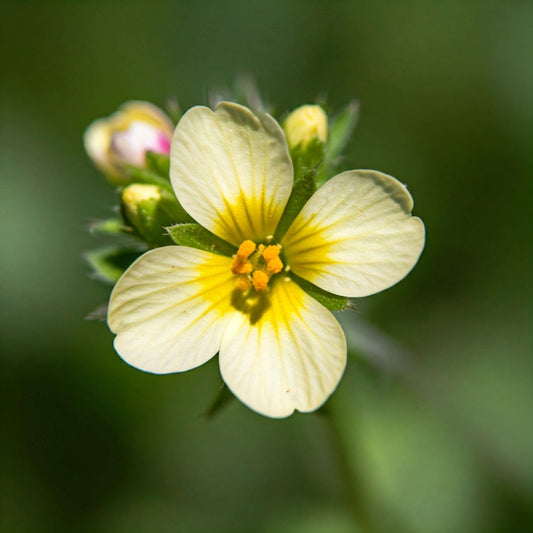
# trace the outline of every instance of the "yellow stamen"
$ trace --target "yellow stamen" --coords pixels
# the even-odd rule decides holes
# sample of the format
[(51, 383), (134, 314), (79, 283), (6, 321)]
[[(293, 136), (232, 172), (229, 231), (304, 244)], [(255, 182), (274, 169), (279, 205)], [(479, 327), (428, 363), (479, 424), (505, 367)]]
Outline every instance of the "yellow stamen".
[(237, 275), (244, 274), (248, 274), (252, 272), (252, 267), (251, 263), (247, 262), (248, 261), (242, 259), (237, 255), (234, 259), (232, 263), (231, 270), (233, 274)]
[(242, 259), (246, 259), (255, 251), (256, 247), (256, 245), (253, 241), (249, 240), (245, 240), (240, 245), (236, 256)]
[(231, 268), (232, 273), (236, 275), (244, 274), (248, 274), (252, 272), (252, 265), (247, 260), (251, 254), (255, 251), (256, 245), (253, 241), (249, 240), (245, 240), (240, 245), (236, 255), (234, 257)]
[(243, 292), (249, 291), (253, 287), (257, 293), (267, 291), (270, 278), (274, 275), (282, 271), (284, 266), (282, 261), (279, 256), (282, 247), (278, 244), (274, 245), (256, 244), (250, 240), (246, 240), (241, 243), (236, 254), (233, 258), (231, 269), (232, 273), (239, 277), (235, 282), (235, 288)]
[(281, 247), (278, 245), (268, 245), (262, 252), (263, 258), (268, 262), (273, 259), (278, 257), (280, 253)]
[(276, 274), (280, 272), (283, 268), (283, 264), (279, 257), (276, 257), (268, 261), (267, 266), (268, 271), (272, 274)]
[(254, 288), (257, 292), (261, 292), (266, 290), (268, 286), (269, 276), (265, 271), (261, 270), (255, 270), (253, 273), (252, 281)]

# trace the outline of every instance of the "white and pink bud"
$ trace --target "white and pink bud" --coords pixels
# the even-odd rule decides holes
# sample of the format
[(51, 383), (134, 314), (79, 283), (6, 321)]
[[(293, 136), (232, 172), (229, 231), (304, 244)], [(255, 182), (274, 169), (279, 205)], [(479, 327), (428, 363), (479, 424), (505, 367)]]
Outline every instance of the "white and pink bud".
[(86, 151), (96, 165), (108, 178), (113, 185), (124, 185), (128, 183), (126, 169), (127, 165), (146, 167), (146, 152), (153, 152), (165, 155), (169, 154), (171, 141), (174, 130), (174, 125), (164, 112), (149, 102), (137, 101), (132, 101), (124, 104), (113, 114), (106, 118), (98, 119), (87, 128), (84, 135), (84, 143)]

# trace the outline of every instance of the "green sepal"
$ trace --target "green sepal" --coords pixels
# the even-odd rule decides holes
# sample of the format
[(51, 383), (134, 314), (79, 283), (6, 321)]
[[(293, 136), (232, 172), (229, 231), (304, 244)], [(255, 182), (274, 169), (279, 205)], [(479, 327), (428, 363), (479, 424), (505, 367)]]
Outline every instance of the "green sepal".
[(131, 165), (127, 165), (126, 170), (129, 180), (125, 185), (136, 183), (156, 185), (173, 192), (171, 184), (168, 178), (164, 178), (152, 171)]
[(167, 180), (169, 180), (170, 160), (167, 155), (151, 151), (147, 151), (145, 155), (145, 159), (148, 170), (158, 175)]
[(229, 405), (236, 398), (233, 394), (225, 384), (223, 383), (221, 387), (206, 413), (205, 414), (206, 418), (210, 419), (217, 415), (221, 410)]
[(173, 223), (184, 223), (193, 221), (192, 217), (187, 212), (179, 202), (173, 190), (161, 189), (161, 201), (158, 208), (164, 213), (167, 218), (167, 222), (160, 218), (160, 224), (165, 227)]
[(124, 204), (124, 198), (122, 201), (121, 210), (124, 220), (133, 228), (133, 232), (141, 239), (151, 245), (161, 246), (173, 244), (165, 228), (173, 224), (191, 221), (192, 219), (178, 202), (173, 192), (165, 188), (158, 187), (160, 198), (151, 198), (143, 200), (135, 204), (133, 208), (127, 209)]
[(165, 228), (175, 244), (195, 248), (230, 257), (237, 252), (237, 248), (218, 237), (200, 225), (195, 223), (187, 223), (183, 224), (178, 224)]
[(89, 232), (92, 234), (99, 234), (115, 236), (127, 235), (131, 235), (131, 229), (126, 226), (121, 218), (116, 217), (112, 218), (94, 221), (89, 226)]
[(144, 252), (140, 250), (132, 248), (125, 248), (116, 246), (112, 246), (89, 251), (85, 253), (85, 258), (92, 270), (95, 278), (107, 283), (114, 284), (131, 264)]
[(345, 297), (333, 294), (320, 288), (291, 272), (290, 275), (293, 281), (297, 283), (301, 288), (330, 311), (340, 311), (353, 307), (347, 297)]
[[(348, 143), (358, 121), (359, 115), (359, 104), (357, 100), (352, 100), (347, 106), (330, 121), (329, 128), (329, 135), (328, 140), (325, 146), (325, 153), (322, 176), (334, 171), (342, 152)], [(326, 176), (327, 179), (332, 176)]]
[(290, 196), (275, 233), (275, 240), (279, 242), (301, 210), (305, 204), (316, 190), (317, 186), (316, 179), (317, 174), (315, 169), (307, 169), (303, 174), (296, 179)]
[(89, 225), (89, 232), (94, 235), (103, 235), (111, 240), (114, 245), (119, 245), (125, 247), (135, 247), (139, 245), (139, 239), (143, 240), (134, 230), (134, 229), (126, 224), (122, 218), (116, 217), (107, 219), (94, 221)]
[(300, 143), (289, 151), (293, 162), (294, 174), (296, 177), (304, 175), (309, 170), (319, 167), (325, 156), (325, 145), (317, 136), (304, 145)]

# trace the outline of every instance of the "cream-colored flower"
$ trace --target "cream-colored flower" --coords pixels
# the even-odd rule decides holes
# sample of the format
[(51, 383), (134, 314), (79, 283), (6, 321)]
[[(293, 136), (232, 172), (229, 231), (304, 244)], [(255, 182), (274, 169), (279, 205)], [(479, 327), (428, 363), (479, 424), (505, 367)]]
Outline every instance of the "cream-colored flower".
[(291, 149), (299, 145), (305, 148), (312, 140), (316, 138), (323, 143), (327, 142), (328, 130), (328, 120), (325, 112), (319, 105), (304, 105), (292, 111), (284, 122), (283, 126), (287, 139), (288, 144)]
[(308, 294), (291, 277), (292, 272), (327, 291), (349, 297), (365, 296), (393, 286), (413, 268), (424, 246), (424, 227), (420, 219), (411, 216), (413, 201), (404, 186), (390, 176), (371, 170), (345, 172), (331, 179), (311, 197), (279, 243), (272, 240), (293, 186), (293, 168), (283, 130), (270, 115), (256, 116), (246, 108), (232, 103), (221, 103), (214, 112), (204, 107), (191, 108), (182, 118), (173, 136), (171, 154), (171, 179), (177, 198), (190, 215), (207, 229), (237, 248), (232, 258), (182, 246), (167, 246), (146, 252), (125, 273), (114, 288), (109, 305), (108, 324), (117, 335), (114, 346), (124, 360), (142, 370), (160, 374), (185, 371), (201, 365), (218, 352), (222, 377), (235, 396), (255, 411), (270, 417), (286, 417), (296, 409), (307, 413), (320, 407), (335, 389), (346, 365), (346, 344), (343, 331), (331, 312)]
[(127, 183), (125, 165), (129, 164), (141, 167), (145, 166), (145, 155), (147, 151), (165, 154), (169, 153), (174, 126), (164, 112), (149, 102), (137, 101), (131, 101), (124, 104), (111, 116), (97, 120), (88, 127), (84, 135), (84, 144), (87, 152), (97, 167), (105, 173), (113, 184), (120, 185)]

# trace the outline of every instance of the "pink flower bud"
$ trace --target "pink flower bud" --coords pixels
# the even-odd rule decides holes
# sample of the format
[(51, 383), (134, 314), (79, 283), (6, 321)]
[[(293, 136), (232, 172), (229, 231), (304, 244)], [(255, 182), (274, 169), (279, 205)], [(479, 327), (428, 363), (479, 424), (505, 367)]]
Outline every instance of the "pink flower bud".
[(97, 120), (88, 127), (84, 135), (84, 143), (86, 151), (96, 165), (108, 178), (113, 185), (123, 185), (129, 183), (125, 169), (128, 164), (144, 168), (146, 152), (150, 151), (166, 155), (170, 153), (170, 145), (174, 129), (173, 124), (163, 111), (148, 102), (132, 101), (124, 104), (111, 116)]

